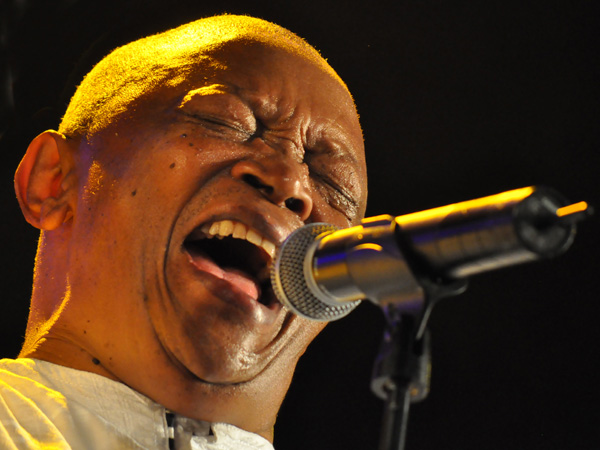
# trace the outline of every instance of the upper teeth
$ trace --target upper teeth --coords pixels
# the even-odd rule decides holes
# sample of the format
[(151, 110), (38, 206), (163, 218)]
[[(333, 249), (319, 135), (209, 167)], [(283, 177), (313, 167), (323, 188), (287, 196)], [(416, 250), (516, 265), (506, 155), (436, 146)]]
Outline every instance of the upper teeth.
[(239, 222), (230, 220), (223, 220), (202, 226), (201, 231), (209, 237), (215, 236), (220, 237), (232, 236), (234, 238), (247, 240), (253, 244), (262, 248), (273, 258), (275, 257), (276, 245), (262, 236), (256, 231)]

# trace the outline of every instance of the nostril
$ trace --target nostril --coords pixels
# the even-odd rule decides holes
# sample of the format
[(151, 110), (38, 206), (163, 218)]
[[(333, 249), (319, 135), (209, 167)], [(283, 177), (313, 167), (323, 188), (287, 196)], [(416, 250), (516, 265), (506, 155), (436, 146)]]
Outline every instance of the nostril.
[(285, 200), (285, 206), (290, 210), (298, 214), (302, 213), (304, 209), (304, 203), (302, 200), (294, 198), (289, 198)]
[(313, 205), (308, 188), (303, 183), (305, 175), (297, 166), (282, 159), (273, 157), (259, 160), (240, 160), (231, 169), (231, 176), (235, 179), (256, 190), (274, 204), (285, 208), (297, 215), (303, 220), (307, 219), (311, 212)]
[(273, 187), (272, 187), (261, 182), (261, 181), (257, 176), (250, 174), (245, 174), (242, 176), (242, 180), (249, 185), (255, 188), (264, 192), (265, 194), (270, 195), (273, 193)]

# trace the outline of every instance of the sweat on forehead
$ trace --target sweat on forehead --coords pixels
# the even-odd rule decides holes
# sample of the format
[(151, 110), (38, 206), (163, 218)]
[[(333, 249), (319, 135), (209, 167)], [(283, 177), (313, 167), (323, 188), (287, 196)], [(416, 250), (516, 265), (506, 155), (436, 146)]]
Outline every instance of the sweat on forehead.
[(58, 130), (67, 136), (89, 136), (109, 125), (116, 117), (128, 110), (132, 103), (158, 87), (178, 86), (195, 73), (210, 70), (215, 62), (209, 55), (216, 53), (226, 44), (232, 42), (258, 42), (296, 54), (311, 61), (325, 70), (345, 87), (343, 82), (313, 47), (292, 32), (273, 23), (247, 16), (222, 15), (198, 20), (171, 30), (141, 39), (116, 49), (96, 65), (85, 77), (72, 98)]

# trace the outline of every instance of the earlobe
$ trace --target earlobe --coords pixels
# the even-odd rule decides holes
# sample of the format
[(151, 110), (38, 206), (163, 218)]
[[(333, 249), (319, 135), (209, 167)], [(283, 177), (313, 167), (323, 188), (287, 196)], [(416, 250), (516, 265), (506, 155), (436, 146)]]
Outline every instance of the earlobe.
[(73, 214), (75, 205), (74, 201), (73, 162), (70, 146), (63, 135), (54, 131), (46, 131), (38, 136), (32, 141), (15, 174), (15, 190), (22, 211), (27, 221), (32, 225), (43, 230), (52, 230), (57, 228), (63, 223), (69, 220)]

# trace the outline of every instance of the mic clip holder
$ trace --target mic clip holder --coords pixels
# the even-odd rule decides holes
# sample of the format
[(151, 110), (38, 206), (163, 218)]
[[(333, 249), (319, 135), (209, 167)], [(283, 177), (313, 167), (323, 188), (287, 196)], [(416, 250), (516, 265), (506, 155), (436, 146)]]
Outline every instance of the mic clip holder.
[(430, 335), (425, 326), (433, 307), (439, 299), (460, 294), (466, 290), (468, 280), (462, 279), (447, 283), (435, 282), (421, 278), (421, 282), (424, 288), (423, 307), (420, 314), (415, 315), (408, 313), (398, 306), (391, 303), (383, 308), (386, 321), (379, 353), (375, 361), (371, 384), (371, 389), (374, 394), (385, 401), (379, 450), (403, 450), (405, 444), (410, 403), (415, 403), (424, 400), (429, 393), (431, 372), (431, 350)]
[(446, 283), (429, 281), (421, 277), (420, 282), (424, 289), (423, 308), (416, 315), (409, 313), (396, 305), (390, 304), (382, 308), (385, 319), (384, 331), (382, 341), (378, 355), (375, 361), (371, 384), (371, 389), (377, 397), (386, 400), (389, 394), (390, 387), (396, 386), (400, 383), (407, 384), (411, 403), (415, 403), (424, 400), (429, 393), (431, 366), (430, 338), (426, 325), (432, 310), (437, 301), (442, 298), (458, 295), (465, 291), (468, 283), (466, 279), (455, 280)]
[[(375, 395), (385, 401), (379, 450), (400, 450), (404, 448), (410, 404), (424, 400), (429, 392), (431, 368), (430, 336), (426, 328), (427, 322), (434, 306), (440, 299), (461, 294), (467, 289), (467, 279), (447, 280), (428, 276), (426, 272), (420, 270), (419, 259), (413, 256), (409, 246), (402, 243), (403, 238), (398, 226), (391, 216), (379, 216), (362, 222), (364, 233), (358, 236), (361, 244), (352, 246), (355, 250), (347, 253), (352, 268), (353, 262), (364, 270), (354, 273), (364, 273), (366, 267), (369, 273), (364, 276), (369, 283), (354, 282), (362, 287), (370, 301), (380, 306), (385, 316), (385, 326), (380, 350), (374, 365), (371, 388)], [(372, 282), (374, 273), (384, 273), (389, 270), (402, 271), (402, 289)], [(385, 266), (375, 265), (383, 260), (382, 253), (389, 254), (391, 258)], [(378, 254), (370, 259), (369, 254)], [(391, 280), (386, 275), (382, 279)]]
[(425, 294), (423, 298), (423, 308), (417, 315), (407, 313), (401, 306), (390, 304), (382, 308), (386, 319), (384, 331), (379, 353), (375, 360), (371, 384), (371, 389), (374, 394), (385, 401), (379, 450), (403, 450), (405, 445), (410, 402), (414, 403), (424, 400), (429, 394), (431, 370), (431, 352), (430, 335), (425, 326), (433, 307), (439, 299), (460, 294), (466, 290), (467, 280), (461, 279), (447, 283), (437, 282), (420, 278)]

